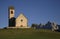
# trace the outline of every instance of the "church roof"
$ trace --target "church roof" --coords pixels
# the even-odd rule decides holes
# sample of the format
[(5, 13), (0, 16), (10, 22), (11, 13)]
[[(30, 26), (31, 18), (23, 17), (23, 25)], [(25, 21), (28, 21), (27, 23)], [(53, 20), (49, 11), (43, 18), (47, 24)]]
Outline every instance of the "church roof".
[(26, 15), (25, 17), (23, 13), (21, 13), (16, 19), (21, 16), (23, 16), (27, 19)]
[(9, 9), (14, 9), (14, 7), (13, 6), (9, 6)]

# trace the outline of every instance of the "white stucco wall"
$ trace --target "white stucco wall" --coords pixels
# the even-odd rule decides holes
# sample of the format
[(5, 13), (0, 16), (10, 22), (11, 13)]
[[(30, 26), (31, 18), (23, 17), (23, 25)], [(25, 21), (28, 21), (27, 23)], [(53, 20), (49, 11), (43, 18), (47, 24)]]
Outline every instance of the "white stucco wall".
[[(26, 17), (22, 14), (20, 14), (16, 19), (16, 27), (26, 27), (28, 26), (28, 21)], [(20, 21), (23, 20), (22, 22)], [(22, 25), (23, 26), (21, 26), (21, 25)]]
[[(10, 9), (10, 11), (9, 15), (10, 13), (9, 18), (15, 17), (14, 16), (14, 11), (15, 13), (14, 9)], [(11, 11), (13, 11), (13, 14), (11, 14)]]

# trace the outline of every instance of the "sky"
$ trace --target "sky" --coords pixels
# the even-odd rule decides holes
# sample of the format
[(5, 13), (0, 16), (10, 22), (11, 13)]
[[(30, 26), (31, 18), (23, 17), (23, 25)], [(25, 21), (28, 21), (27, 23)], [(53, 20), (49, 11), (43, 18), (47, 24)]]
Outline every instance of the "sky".
[(38, 24), (43, 23), (41, 24), (45, 24), (49, 21), (57, 23), (55, 24), (60, 24), (60, 0), (0, 0), (0, 28), (7, 27), (8, 25), (8, 7), (10, 6), (14, 6), (15, 10), (15, 17), (17, 18), (21, 12), (28, 18), (28, 24), (30, 27), (33, 23)]

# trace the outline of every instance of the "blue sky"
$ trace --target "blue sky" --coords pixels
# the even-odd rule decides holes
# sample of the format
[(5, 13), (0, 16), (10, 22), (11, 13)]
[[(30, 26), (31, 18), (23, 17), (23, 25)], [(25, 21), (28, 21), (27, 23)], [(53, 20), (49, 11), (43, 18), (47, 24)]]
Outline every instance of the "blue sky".
[(15, 17), (16, 17), (22, 12), (28, 19), (28, 24), (30, 27), (32, 23), (40, 24), (40, 23), (44, 24), (48, 22), (49, 21), (54, 22), (58, 24), (60, 24), (60, 0), (0, 0), (0, 28), (8, 26), (8, 7), (10, 6), (14, 6), (15, 10)]

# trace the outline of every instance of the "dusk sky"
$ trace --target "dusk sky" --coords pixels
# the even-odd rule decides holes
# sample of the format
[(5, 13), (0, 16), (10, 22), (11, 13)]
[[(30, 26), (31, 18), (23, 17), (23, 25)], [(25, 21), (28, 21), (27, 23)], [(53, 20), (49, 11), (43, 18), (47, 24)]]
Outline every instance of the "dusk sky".
[(54, 22), (58, 24), (60, 24), (60, 0), (0, 0), (0, 28), (5, 27), (9, 26), (8, 25), (8, 7), (10, 6), (14, 6), (15, 10), (15, 16), (17, 19), (17, 15), (18, 17), (21, 12), (28, 18), (28, 24), (30, 27), (32, 23), (40, 24), (40, 23), (44, 24), (48, 22), (49, 21)]

